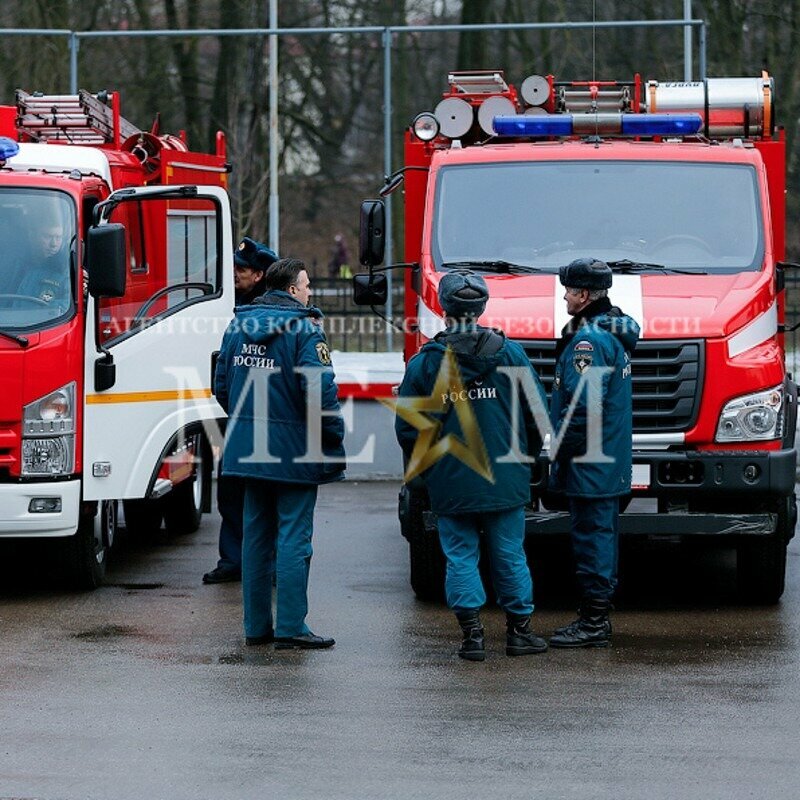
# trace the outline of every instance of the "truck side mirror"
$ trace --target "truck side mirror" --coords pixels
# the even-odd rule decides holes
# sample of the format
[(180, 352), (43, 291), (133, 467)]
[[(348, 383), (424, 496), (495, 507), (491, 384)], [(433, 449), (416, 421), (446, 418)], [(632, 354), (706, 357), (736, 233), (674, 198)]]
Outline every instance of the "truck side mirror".
[(385, 241), (385, 208), (382, 200), (366, 200), (361, 203), (360, 220), (359, 257), (361, 265), (371, 267), (382, 263), (384, 259)]
[(388, 294), (388, 282), (385, 274), (381, 273), (374, 274), (366, 273), (361, 273), (353, 276), (353, 302), (357, 305), (362, 306), (376, 306), (385, 305)]
[(126, 284), (126, 227), (120, 223), (110, 223), (103, 226), (90, 228), (87, 233), (86, 267), (88, 274), (88, 291), (94, 297), (120, 297), (125, 294)]

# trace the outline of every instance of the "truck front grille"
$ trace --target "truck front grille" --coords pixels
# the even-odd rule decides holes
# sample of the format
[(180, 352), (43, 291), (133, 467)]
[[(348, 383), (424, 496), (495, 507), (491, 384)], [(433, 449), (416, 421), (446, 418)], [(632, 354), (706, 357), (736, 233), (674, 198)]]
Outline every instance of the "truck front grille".
[(14, 428), (10, 425), (6, 425), (0, 422), (0, 482), (6, 481), (11, 470), (16, 464), (17, 459), (14, 454), (17, 449), (18, 435)]
[[(695, 423), (699, 409), (702, 386), (704, 349), (701, 340), (640, 340), (632, 357), (633, 429), (635, 433), (656, 432), (675, 432), (689, 430)], [(541, 379), (549, 400), (554, 379), (556, 342), (552, 340), (518, 340)]]

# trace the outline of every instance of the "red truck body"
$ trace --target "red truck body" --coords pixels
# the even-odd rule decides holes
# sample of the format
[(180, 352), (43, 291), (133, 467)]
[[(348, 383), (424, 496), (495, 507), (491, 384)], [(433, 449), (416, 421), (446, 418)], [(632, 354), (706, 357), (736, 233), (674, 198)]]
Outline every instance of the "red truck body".
[[(784, 131), (775, 128), (770, 79), (712, 79), (707, 84), (607, 83), (560, 83), (552, 77), (528, 79), (519, 91), (505, 83), (501, 73), (450, 74), (450, 88), (434, 114), (421, 114), (405, 135), (405, 261), (416, 266), (405, 273), (405, 360), (444, 325), (436, 288), (449, 263), (480, 270), (491, 295), (481, 323), (497, 327), (522, 344), (549, 392), (553, 379), (555, 343), (567, 318), (557, 266), (588, 255), (617, 263), (610, 299), (638, 321), (643, 335), (633, 357), (634, 433), (633, 500), (620, 522), (623, 535), (696, 538), (736, 545), (741, 592), (754, 600), (775, 602), (783, 592), (786, 544), (794, 532), (796, 509), (794, 496), (796, 387), (785, 369), (784, 356), (785, 152)], [(423, 497), (404, 487), (400, 509), (403, 532), (411, 546), (412, 584), (420, 597), (440, 593), (442, 561), (430, 539), (436, 528)], [(568, 531), (568, 520), (546, 488), (547, 462), (542, 459), (533, 484), (526, 531), (534, 537)], [(696, 135), (647, 134), (642, 125), (682, 119), (695, 125)], [(573, 134), (547, 134), (557, 128), (535, 127), (544, 118), (544, 125), (575, 125)], [(620, 135), (629, 119), (639, 124), (638, 135)]]
[[(161, 329), (189, 316), (207, 321), (209, 312), (223, 327), (234, 301), (230, 271), (230, 215), (225, 190), (229, 168), (222, 135), (215, 154), (192, 153), (182, 138), (137, 130), (120, 116), (118, 96), (33, 96), (19, 91), (16, 106), (0, 106), (0, 223), (4, 253), (0, 253), (0, 360), (4, 391), (0, 392), (0, 537), (53, 539), (48, 549), (59, 552), (73, 582), (90, 589), (102, 580), (106, 555), (113, 541), (118, 501), (125, 501), (127, 527), (156, 529), (164, 518), (177, 530), (197, 523), (203, 502), (208, 505), (210, 448), (197, 423), (223, 416), (210, 395), (210, 353), (219, 338), (215, 331), (196, 339), (198, 357), (186, 360), (193, 334), (190, 328), (181, 333)], [(124, 225), (124, 284), (116, 296), (93, 296), (85, 291), (89, 233), (102, 221)], [(196, 365), (204, 372), (196, 389), (164, 389), (161, 371)], [(53, 225), (61, 242), (58, 252), (43, 260), (36, 241)], [(52, 289), (30, 286), (41, 259), (54, 273)], [(205, 405), (180, 417), (193, 391)], [(105, 219), (94, 218), (102, 207), (109, 209)], [(200, 274), (208, 283), (194, 289)], [(63, 302), (52, 296), (64, 290)]]

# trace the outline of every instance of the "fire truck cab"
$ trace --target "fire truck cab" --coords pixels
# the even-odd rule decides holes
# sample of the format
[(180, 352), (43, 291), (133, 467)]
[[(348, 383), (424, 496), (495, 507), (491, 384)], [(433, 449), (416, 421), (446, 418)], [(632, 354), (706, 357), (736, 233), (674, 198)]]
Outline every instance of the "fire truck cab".
[[(700, 83), (618, 82), (561, 82), (550, 76), (530, 76), (518, 90), (498, 71), (449, 74), (449, 88), (433, 113), (419, 114), (405, 135), (405, 166), (383, 187), (386, 193), (405, 181), (405, 360), (444, 327), (436, 292), (439, 280), (447, 269), (468, 268), (482, 272), (491, 296), (481, 323), (500, 328), (524, 347), (549, 394), (553, 379), (556, 341), (568, 319), (557, 269), (577, 258), (590, 256), (607, 261), (615, 272), (609, 299), (639, 323), (643, 335), (632, 357), (633, 403), (633, 500), (620, 522), (622, 535), (727, 543), (736, 546), (739, 588), (753, 602), (776, 602), (783, 592), (787, 545), (795, 529), (795, 438), (797, 387), (784, 366), (784, 260), (785, 234), (785, 145), (783, 131), (775, 126), (773, 81), (769, 77), (708, 80)], [(419, 598), (440, 597), (444, 564), (424, 492), (404, 485), (400, 500), (401, 530), (410, 543), (411, 583)], [(382, 263), (384, 209), (380, 199), (362, 204), (361, 261), (371, 272), (355, 278), (355, 302), (379, 307), (385, 301), (386, 283)], [(542, 457), (534, 470), (526, 530), (531, 537), (567, 533), (570, 520), (547, 490), (548, 461)]]
[(197, 529), (202, 511), (209, 508), (212, 453), (207, 428), (224, 415), (211, 394), (212, 356), (233, 310), (232, 241), (224, 135), (218, 134), (215, 154), (190, 152), (184, 137), (139, 130), (120, 116), (117, 93), (95, 95), (82, 91), (77, 96), (17, 94), (17, 106), (0, 107), (0, 369), (0, 537), (37, 539), (36, 553), (54, 555), (74, 586), (91, 589), (101, 583), (117, 526), (117, 512), (121, 500), (129, 531), (152, 534), (164, 522), (169, 532), (188, 532)]

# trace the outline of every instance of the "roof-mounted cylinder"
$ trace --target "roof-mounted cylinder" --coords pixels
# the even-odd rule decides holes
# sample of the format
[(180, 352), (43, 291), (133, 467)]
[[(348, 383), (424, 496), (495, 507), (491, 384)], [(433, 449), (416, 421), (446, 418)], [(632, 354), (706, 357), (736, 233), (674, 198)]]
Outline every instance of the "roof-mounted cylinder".
[(700, 114), (703, 120), (703, 133), (710, 138), (739, 136), (752, 137), (771, 135), (774, 131), (774, 83), (767, 73), (763, 73), (761, 78), (713, 78), (697, 82), (667, 82), (649, 81), (645, 93), (645, 102), (648, 112), (695, 112)]

